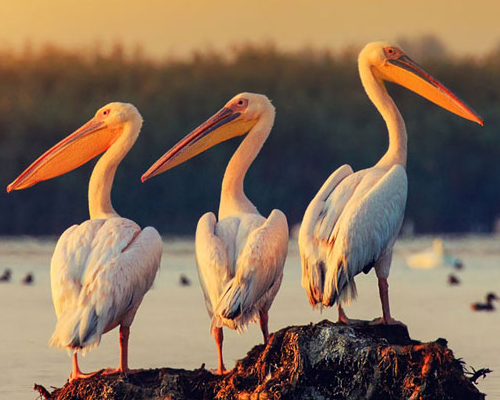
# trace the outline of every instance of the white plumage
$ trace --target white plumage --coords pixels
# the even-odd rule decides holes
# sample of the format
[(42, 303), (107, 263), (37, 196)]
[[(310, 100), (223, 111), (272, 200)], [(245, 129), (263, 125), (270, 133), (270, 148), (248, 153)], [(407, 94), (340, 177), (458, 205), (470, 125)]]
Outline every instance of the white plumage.
[(79, 225), (75, 225), (67, 229), (60, 238), (56, 246), (51, 263), (51, 281), (53, 302), (58, 320), (55, 330), (50, 340), (52, 346), (61, 348), (90, 349), (99, 344), (101, 335), (119, 325), (130, 326), (144, 295), (152, 285), (160, 262), (162, 245), (160, 236), (154, 228), (148, 227), (141, 231), (140, 227), (132, 221), (124, 218), (115, 217), (107, 219), (88, 220)]
[(268, 340), (268, 311), (281, 284), (284, 264), (288, 248), (288, 227), (285, 215), (280, 210), (273, 210), (266, 220), (243, 192), (243, 183), (246, 173), (268, 136), (274, 123), (275, 111), (267, 97), (259, 94), (241, 93), (228, 102), (220, 111), (184, 138), (156, 162), (142, 177), (143, 181), (183, 162), (222, 141), (248, 133), (228, 163), (223, 179), (218, 222), (214, 213), (206, 213), (199, 221), (196, 233), (196, 255), (199, 277), (211, 322), (211, 330), (217, 344), (218, 354), (218, 374), (225, 371), (222, 354), (223, 326), (242, 331), (249, 322), (259, 320), (265, 344)]
[(309, 205), (304, 217), (299, 237), (299, 243), (303, 268), (302, 283), (308, 294), (310, 303), (314, 306), (319, 305), (332, 306), (341, 295), (343, 301), (348, 302), (356, 296), (354, 276), (363, 271), (368, 272), (374, 265), (378, 275), (387, 277), (389, 272), (387, 263), (376, 261), (383, 260), (389, 244), (391, 248), (403, 220), (407, 191), (407, 182), (405, 170), (398, 164), (389, 169), (375, 167), (354, 173), (349, 165), (344, 165), (334, 172)]
[(383, 314), (381, 322), (395, 323), (390, 314), (387, 282), (392, 258), (392, 250), (403, 220), (407, 193), (406, 161), (407, 157), (407, 136), (404, 121), (396, 106), (388, 94), (383, 82), (387, 80), (403, 85), (456, 114), (481, 124), (483, 120), (440, 83), (424, 71), (398, 48), (382, 43), (369, 43), (360, 53), (358, 62), (360, 77), (367, 94), (386, 122), (389, 136), (389, 149), (374, 167), (354, 173), (349, 165), (342, 166), (331, 175), (307, 208), (299, 233), (299, 245), (302, 267), (302, 285), (306, 290), (310, 303), (315, 307), (331, 306), (338, 302), (339, 321), (349, 322), (341, 306), (342, 302), (348, 302), (356, 296), (355, 276), (361, 272), (368, 273), (373, 266), (377, 274)]
[(206, 301), (207, 310), (212, 321), (212, 328), (225, 326), (242, 331), (249, 322), (258, 320), (260, 311), (267, 312), (280, 286), (283, 274), (283, 270), (288, 242), (288, 228), (285, 215), (280, 210), (273, 210), (267, 220), (258, 214), (243, 214), (224, 218), (217, 224), (214, 213), (207, 213), (199, 221), (196, 233), (196, 253), (199, 277)]
[(86, 351), (98, 345), (102, 334), (120, 325), (120, 363), (117, 369), (108, 369), (107, 373), (128, 371), (128, 347), (129, 329), (139, 305), (152, 284), (160, 264), (162, 249), (161, 237), (154, 228), (148, 227), (143, 230), (134, 222), (119, 216), (112, 206), (110, 194), (117, 166), (135, 143), (142, 125), (142, 118), (134, 105), (122, 103), (110, 103), (100, 109), (90, 121), (47, 151), (31, 165), (8, 187), (8, 191), (27, 188), (41, 181), (58, 176), (74, 169), (103, 152), (105, 152), (96, 164), (89, 182), (89, 204), (90, 220), (68, 228), (61, 236), (56, 246), (51, 263), (51, 279), (53, 303), (58, 320), (53, 334), (49, 342), (53, 347), (66, 348), (73, 352), (73, 365), (70, 380), (87, 377), (91, 375), (82, 373), (78, 367), (77, 350)]

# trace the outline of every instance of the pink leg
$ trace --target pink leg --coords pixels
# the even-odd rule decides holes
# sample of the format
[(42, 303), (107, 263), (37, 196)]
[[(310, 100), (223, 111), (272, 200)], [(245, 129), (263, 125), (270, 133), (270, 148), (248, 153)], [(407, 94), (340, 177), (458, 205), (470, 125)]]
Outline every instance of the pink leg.
[(127, 327), (120, 325), (119, 337), (120, 351), (120, 362), (118, 368), (108, 368), (102, 373), (107, 374), (111, 374), (119, 372), (122, 373), (132, 372), (128, 366), (128, 343), (130, 331), (130, 327)]
[(82, 373), (78, 365), (77, 353), (76, 351), (73, 355), (72, 362), (72, 371), (69, 377), (70, 382), (77, 379), (81, 379), (90, 377), (96, 374), (101, 371), (97, 371), (92, 373)]
[(125, 372), (129, 371), (128, 364), (128, 343), (130, 331), (130, 327), (126, 327), (120, 326), (119, 338), (120, 348), (120, 363), (118, 369), (119, 372)]
[(219, 375), (223, 374), (226, 371), (224, 366), (222, 353), (223, 333), (222, 327), (218, 328), (214, 328), (214, 338), (217, 346), (218, 354), (218, 368), (216, 372)]
[(269, 340), (268, 323), (268, 312), (266, 311), (260, 311), (259, 313), (260, 327), (263, 334), (264, 342), (266, 346)]
[(346, 315), (340, 303), (338, 303), (338, 323), (348, 324), (351, 322), (347, 316)]
[(382, 318), (375, 319), (372, 323), (375, 324), (397, 324), (405, 326), (403, 323), (393, 319), (390, 313), (388, 289), (389, 286), (386, 278), (378, 278), (379, 293), (382, 305), (382, 310), (383, 314)]
[(389, 287), (388, 282), (386, 278), (379, 278), (378, 281), (380, 300), (381, 298), (383, 316), (381, 321), (386, 324), (394, 323), (394, 319), (391, 317), (390, 310), (389, 300), (388, 287)]

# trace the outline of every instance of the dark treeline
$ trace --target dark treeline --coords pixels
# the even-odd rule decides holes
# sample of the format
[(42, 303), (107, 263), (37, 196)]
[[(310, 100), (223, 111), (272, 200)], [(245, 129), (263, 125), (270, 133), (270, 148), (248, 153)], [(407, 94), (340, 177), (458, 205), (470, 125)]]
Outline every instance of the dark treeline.
[[(152, 61), (140, 56), (125, 57), (119, 47), (109, 55), (101, 55), (97, 52), (77, 54), (54, 49), (20, 55), (0, 52), (0, 183), (4, 188), (44, 151), (92, 117), (98, 108), (110, 101), (131, 102), (137, 106), (145, 120), (141, 136), (118, 170), (113, 191), (113, 202), (117, 211), (143, 225), (152, 225), (165, 234), (193, 234), (198, 218), (206, 211), (217, 211), (223, 170), (240, 139), (222, 144), (187, 163), (142, 184), (139, 176), (161, 155), (187, 133), (215, 112), (237, 92), (249, 91), (267, 94), (277, 108), (277, 118), (272, 134), (248, 174), (245, 183), (246, 193), (265, 216), (275, 207), (285, 211), (291, 226), (299, 222), (308, 203), (330, 173), (343, 163), (349, 163), (356, 169), (372, 166), (387, 149), (387, 133), (383, 121), (364, 93), (358, 76), (356, 58), (358, 49), (337, 54), (315, 51), (285, 53), (272, 46), (245, 46), (234, 50), (230, 56), (209, 53), (194, 55), (190, 61)], [(409, 138), (408, 170), (409, 192), (406, 216), (418, 233), (443, 232), (491, 231), (500, 210), (500, 51), (478, 59), (452, 57), (434, 46), (429, 54), (420, 46), (416, 60), (469, 103), (485, 120), (484, 128), (451, 114), (408, 91), (391, 85), (389, 89), (406, 121)], [(70, 225), (88, 218), (87, 187), (93, 162), (73, 172), (23, 191), (0, 195), (0, 234), (59, 234)]]

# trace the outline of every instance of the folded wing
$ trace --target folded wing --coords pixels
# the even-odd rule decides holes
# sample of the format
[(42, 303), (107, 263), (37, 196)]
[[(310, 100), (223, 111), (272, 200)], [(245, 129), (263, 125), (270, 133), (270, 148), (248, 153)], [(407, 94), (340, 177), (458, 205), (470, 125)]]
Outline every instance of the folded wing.
[(345, 206), (357, 184), (358, 180), (353, 174), (352, 168), (348, 165), (343, 165), (330, 175), (309, 205), (304, 215), (299, 234), (299, 249), (301, 257), (302, 271), (302, 285), (306, 290), (311, 305), (315, 306), (322, 303), (324, 280), (326, 272), (326, 261), (330, 235)]
[(323, 305), (330, 306), (341, 297), (347, 302), (356, 296), (356, 289), (353, 277), (363, 271), (367, 272), (380, 258), (388, 247), (396, 238), (403, 220), (407, 194), (407, 180), (406, 173), (403, 167), (395, 164), (388, 172), (382, 174), (375, 168), (370, 169), (363, 177), (330, 234), (329, 245), (326, 262), (327, 267), (324, 290)]
[(280, 210), (273, 210), (263, 225), (253, 230), (249, 233), (245, 244), (236, 261), (236, 269), (234, 278), (226, 285), (216, 310), (216, 316), (222, 320), (233, 320), (238, 330), (244, 329), (246, 325), (257, 317), (260, 310), (268, 310), (280, 286), (283, 274), (283, 270), (288, 248), (288, 227), (285, 215)]
[(101, 335), (119, 324), (130, 325), (145, 293), (150, 289), (160, 264), (162, 248), (161, 237), (154, 228), (148, 227), (141, 231), (140, 226), (127, 219), (118, 217), (109, 219), (91, 220), (69, 228), (61, 237), (56, 247), (51, 264), (51, 274), (52, 294), (58, 322), (49, 343), (54, 347), (83, 348), (90, 349), (99, 343)]
[[(195, 241), (196, 255), (199, 279), (204, 294), (206, 305), (210, 318), (212, 318), (220, 296), (225, 285), (234, 275), (234, 269), (230, 264), (228, 253), (234, 252), (221, 238), (216, 235), (216, 218), (212, 211), (203, 215), (200, 219), (197, 226)], [(228, 227), (232, 231), (237, 232), (239, 220), (232, 220)]]

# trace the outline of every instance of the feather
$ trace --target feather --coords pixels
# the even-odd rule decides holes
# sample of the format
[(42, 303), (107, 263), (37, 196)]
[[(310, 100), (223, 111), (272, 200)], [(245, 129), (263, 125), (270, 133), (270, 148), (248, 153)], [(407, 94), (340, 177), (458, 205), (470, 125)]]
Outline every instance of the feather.
[(81, 224), (70, 227), (59, 239), (51, 262), (51, 280), (53, 300), (58, 320), (55, 330), (49, 342), (51, 346), (62, 348), (90, 349), (98, 345), (102, 334), (122, 323), (129, 326), (142, 299), (153, 283), (160, 263), (162, 247), (161, 238), (156, 230), (150, 227), (141, 230), (137, 224), (125, 218), (116, 217), (107, 219), (89, 220)]
[(218, 223), (215, 222), (215, 216), (211, 213), (206, 214), (200, 219), (196, 234), (196, 250), (199, 276), (206, 300), (208, 313), (212, 319), (211, 330), (224, 325), (239, 331), (244, 330), (249, 322), (256, 320), (260, 310), (268, 310), (281, 284), (283, 269), (288, 247), (288, 227), (284, 214), (278, 210), (273, 210), (267, 220), (258, 214), (242, 214), (225, 218)]
[(347, 303), (356, 297), (357, 293), (354, 277), (362, 271), (367, 272), (394, 242), (403, 220), (407, 190), (406, 174), (403, 167), (396, 165), (389, 170), (375, 167), (348, 174), (353, 170), (341, 167), (333, 174), (310, 204), (304, 218), (299, 237), (299, 244), (303, 272), (302, 283), (307, 292), (310, 303), (314, 306), (331, 306), (340, 300)]

